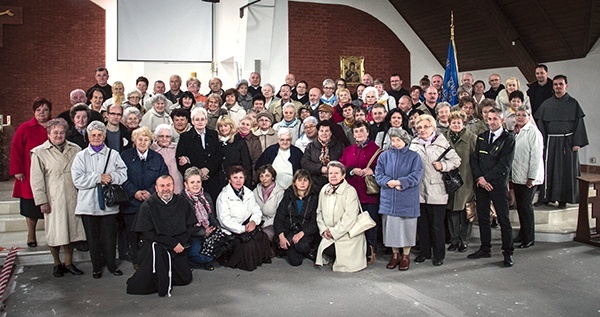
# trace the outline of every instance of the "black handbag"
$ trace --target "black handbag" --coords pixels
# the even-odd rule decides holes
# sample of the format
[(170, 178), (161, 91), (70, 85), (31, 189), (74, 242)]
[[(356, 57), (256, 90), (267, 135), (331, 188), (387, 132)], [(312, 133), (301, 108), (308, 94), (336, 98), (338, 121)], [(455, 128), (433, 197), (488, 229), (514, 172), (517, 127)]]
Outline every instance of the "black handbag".
[[(105, 205), (111, 207), (119, 204), (128, 202), (129, 200), (128, 196), (122, 185), (112, 184), (102, 185), (102, 191), (105, 202)], [(105, 174), (109, 160), (112, 151), (110, 148), (109, 150), (106, 163), (104, 169), (103, 174)]]
[[(457, 168), (448, 172), (442, 172), (442, 179), (444, 183), (447, 194), (452, 195), (463, 185), (463, 181), (458, 169)], [(449, 151), (452, 147), (448, 147), (440, 156), (437, 161), (441, 161)]]

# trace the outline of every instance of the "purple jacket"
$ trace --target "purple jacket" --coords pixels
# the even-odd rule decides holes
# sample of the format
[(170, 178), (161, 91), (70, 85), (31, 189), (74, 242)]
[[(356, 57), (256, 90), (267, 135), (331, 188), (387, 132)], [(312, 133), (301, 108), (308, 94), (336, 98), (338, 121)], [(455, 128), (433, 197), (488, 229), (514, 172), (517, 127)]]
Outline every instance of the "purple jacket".
[[(356, 143), (345, 148), (339, 161), (346, 167), (347, 171), (346, 179), (350, 185), (354, 187), (356, 190), (361, 204), (375, 204), (379, 203), (379, 195), (371, 195), (367, 194), (365, 181), (364, 177), (358, 176), (357, 175), (351, 176), (350, 171), (355, 168), (366, 168), (368, 163), (371, 158), (379, 148), (374, 141), (369, 140), (366, 146), (360, 149)], [(378, 158), (374, 158), (376, 159), (371, 163), (370, 167), (375, 173), (375, 166), (376, 168)]]

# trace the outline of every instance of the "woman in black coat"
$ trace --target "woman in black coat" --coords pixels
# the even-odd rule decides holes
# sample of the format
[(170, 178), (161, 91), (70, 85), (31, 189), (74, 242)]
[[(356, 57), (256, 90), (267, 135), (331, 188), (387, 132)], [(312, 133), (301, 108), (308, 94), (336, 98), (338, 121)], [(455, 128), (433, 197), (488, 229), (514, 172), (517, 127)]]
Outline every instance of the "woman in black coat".
[(314, 261), (314, 251), (320, 239), (316, 219), (316, 211), (318, 204), (318, 194), (314, 189), (310, 175), (307, 170), (301, 169), (295, 173), (292, 181), (292, 185), (285, 191), (284, 196), (278, 207), (274, 222), (274, 236), (278, 247), (286, 252), (289, 263), (293, 266), (298, 266), (302, 264), (304, 257), (307, 257)]
[[(231, 166), (241, 166), (246, 171), (246, 175), (252, 175), (252, 163), (247, 145), (245, 141), (237, 132), (234, 121), (228, 115), (222, 116), (217, 120), (217, 130), (222, 149), (223, 158), (222, 162), (223, 180), (222, 178), (221, 188), (226, 185), (228, 181), (225, 176)], [(252, 181), (252, 177), (246, 177), (244, 186), (252, 189), (251, 185)]]
[(213, 197), (217, 197), (221, 191), (222, 187), (221, 185), (222, 175), (221, 165), (223, 158), (222, 148), (219, 142), (217, 133), (213, 130), (206, 128), (207, 120), (207, 111), (203, 108), (194, 108), (191, 114), (193, 128), (186, 132), (181, 134), (176, 151), (176, 156), (179, 170), (183, 176), (187, 168), (194, 166), (198, 167), (201, 171), (202, 175), (202, 180), (207, 191)]
[(302, 158), (301, 163), (302, 168), (307, 170), (311, 175), (317, 193), (328, 182), (326, 174), (327, 164), (331, 161), (339, 160), (345, 147), (343, 144), (332, 137), (332, 125), (327, 121), (322, 121), (317, 126), (317, 137), (313, 142), (308, 144)]

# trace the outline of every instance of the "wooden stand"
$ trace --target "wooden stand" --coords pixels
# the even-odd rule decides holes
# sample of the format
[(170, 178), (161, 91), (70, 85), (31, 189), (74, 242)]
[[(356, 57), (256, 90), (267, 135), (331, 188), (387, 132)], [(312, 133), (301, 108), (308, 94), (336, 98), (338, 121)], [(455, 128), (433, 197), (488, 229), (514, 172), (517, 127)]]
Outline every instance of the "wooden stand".
[[(578, 177), (579, 183), (579, 190), (580, 194), (577, 227), (576, 234), (574, 241), (585, 243), (597, 246), (600, 246), (600, 233), (598, 233), (600, 221), (600, 197), (597, 193), (595, 197), (589, 197), (589, 188), (590, 183), (594, 189), (598, 191), (600, 182), (600, 174), (582, 173), (580, 177)], [(596, 227), (594, 233), (590, 229), (590, 225), (588, 211), (591, 203), (592, 217), (596, 219)]]

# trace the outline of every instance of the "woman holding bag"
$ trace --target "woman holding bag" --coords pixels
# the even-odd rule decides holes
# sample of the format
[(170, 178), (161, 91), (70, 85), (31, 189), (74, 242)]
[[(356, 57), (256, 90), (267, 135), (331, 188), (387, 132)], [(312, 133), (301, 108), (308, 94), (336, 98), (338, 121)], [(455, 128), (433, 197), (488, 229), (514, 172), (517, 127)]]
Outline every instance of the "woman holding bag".
[(317, 223), (322, 239), (318, 249), (315, 265), (323, 265), (324, 258), (333, 261), (333, 271), (340, 272), (357, 272), (367, 267), (366, 256), (366, 240), (363, 234), (350, 237), (349, 232), (356, 223), (360, 210), (359, 200), (355, 189), (345, 181), (346, 170), (343, 164), (337, 161), (330, 161), (327, 166), (327, 172), (329, 183), (324, 186), (320, 192), (317, 210)]
[(367, 123), (363, 121), (353, 123), (352, 130), (356, 143), (346, 148), (342, 154), (340, 161), (345, 166), (348, 171), (347, 181), (357, 192), (362, 209), (368, 212), (372, 219), (376, 222), (376, 226), (370, 229), (365, 232), (367, 241), (368, 249), (367, 253), (369, 266), (376, 261), (376, 250), (378, 238), (378, 231), (381, 221), (378, 211), (379, 197), (378, 193), (372, 194), (368, 194), (366, 181), (368, 176), (374, 175), (374, 170), (377, 163), (377, 159), (380, 153), (379, 148), (374, 141), (369, 140), (369, 128)]

